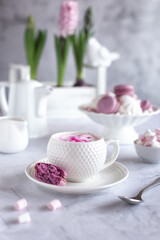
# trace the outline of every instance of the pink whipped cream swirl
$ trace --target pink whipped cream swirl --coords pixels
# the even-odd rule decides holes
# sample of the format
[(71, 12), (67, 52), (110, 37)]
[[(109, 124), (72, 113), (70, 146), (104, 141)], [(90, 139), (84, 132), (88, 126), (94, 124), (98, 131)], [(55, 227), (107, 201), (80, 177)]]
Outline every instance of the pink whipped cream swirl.
[(69, 134), (61, 135), (59, 138), (59, 140), (63, 141), (74, 142), (89, 142), (98, 140), (100, 138), (98, 138), (92, 134), (88, 133), (81, 133), (83, 134), (79, 133), (81, 134), (77, 133), (79, 134), (75, 133), (77, 134)]

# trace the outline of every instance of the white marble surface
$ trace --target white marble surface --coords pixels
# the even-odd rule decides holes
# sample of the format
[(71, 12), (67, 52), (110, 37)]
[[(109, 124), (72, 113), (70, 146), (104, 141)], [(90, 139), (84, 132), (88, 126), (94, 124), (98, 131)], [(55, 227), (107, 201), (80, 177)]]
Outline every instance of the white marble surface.
[[(144, 198), (145, 202), (139, 206), (129, 206), (117, 198), (117, 195), (134, 195), (140, 189), (160, 175), (160, 165), (144, 164), (137, 156), (133, 146), (121, 146), (118, 161), (125, 165), (129, 169), (130, 175), (126, 181), (115, 187), (101, 191), (97, 193), (89, 195), (68, 195), (50, 191), (38, 186), (27, 178), (24, 173), (25, 168), (30, 162), (46, 157), (46, 148), (49, 136), (44, 138), (31, 140), (27, 149), (20, 153), (10, 155), (6, 154), (0, 154), (0, 240), (35, 239), (39, 239), (79, 240), (81, 239), (88, 240), (96, 238), (97, 240), (104, 239), (119, 239), (130, 240), (134, 239), (149, 240), (159, 239), (160, 231), (159, 225), (160, 221), (160, 187), (156, 187), (144, 194)], [(102, 127), (84, 118), (85, 119), (71, 120), (49, 120), (50, 133), (66, 130), (82, 130), (98, 132), (102, 130)], [(13, 210), (13, 205), (19, 198), (14, 191), (15, 191), (22, 197), (27, 199), (28, 203), (28, 210), (31, 216), (32, 222), (25, 224), (18, 224), (16, 221), (19, 213)], [(62, 208), (54, 212), (52, 212), (46, 209), (46, 204), (54, 198), (58, 198), (63, 204)], [(160, 114), (142, 126), (138, 127), (138, 131), (142, 131), (149, 127), (153, 129), (158, 126)]]

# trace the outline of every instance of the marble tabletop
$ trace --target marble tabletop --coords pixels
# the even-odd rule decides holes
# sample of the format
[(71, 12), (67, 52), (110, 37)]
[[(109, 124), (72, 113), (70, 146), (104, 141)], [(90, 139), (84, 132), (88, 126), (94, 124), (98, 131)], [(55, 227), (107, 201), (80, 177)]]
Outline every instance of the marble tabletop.
[[(128, 168), (130, 174), (127, 180), (120, 184), (111, 188), (93, 194), (85, 195), (72, 195), (55, 192), (41, 187), (30, 181), (25, 175), (24, 171), (27, 165), (34, 161), (46, 157), (46, 149), (49, 138), (51, 134), (60, 131), (77, 130), (84, 131), (101, 132), (103, 127), (86, 118), (74, 120), (70, 119), (65, 120), (61, 119), (58, 120), (50, 119), (49, 122), (50, 135), (44, 138), (34, 139), (30, 140), (28, 148), (24, 151), (16, 154), (0, 154), (0, 240), (9, 240), (26, 239), (35, 240), (48, 239), (71, 240), (78, 240), (82, 239), (86, 240), (117, 239), (131, 240), (133, 239), (158, 240), (160, 235), (160, 187), (158, 186), (145, 193), (144, 198), (145, 202), (138, 206), (131, 206), (126, 204), (119, 199), (116, 195), (124, 195), (131, 196), (137, 193), (143, 187), (154, 180), (156, 177), (160, 176), (160, 165), (150, 164), (146, 164), (141, 161), (135, 153), (134, 146), (130, 145), (121, 146), (119, 156), (117, 160)], [(28, 203), (28, 211), (31, 217), (31, 222), (24, 224), (18, 224), (17, 221), (18, 212), (13, 209), (13, 205), (19, 198), (19, 196), (27, 199)], [(152, 128), (159, 127), (160, 114), (141, 126), (137, 127), (137, 131), (142, 132), (147, 128)], [(46, 205), (48, 202), (56, 198), (62, 202), (63, 207), (54, 212), (47, 210)]]

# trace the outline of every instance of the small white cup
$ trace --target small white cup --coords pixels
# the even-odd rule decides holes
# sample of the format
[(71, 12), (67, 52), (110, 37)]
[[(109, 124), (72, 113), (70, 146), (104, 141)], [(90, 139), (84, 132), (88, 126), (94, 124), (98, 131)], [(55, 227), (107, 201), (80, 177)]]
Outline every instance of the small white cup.
[[(76, 142), (62, 141), (57, 138), (64, 134), (74, 134), (79, 132), (63, 132), (52, 135), (49, 141), (47, 148), (47, 156), (50, 163), (58, 166), (64, 169), (67, 173), (67, 180), (74, 182), (85, 182), (88, 178), (92, 177), (97, 173), (102, 170), (110, 166), (116, 159), (119, 153), (119, 145), (117, 139), (111, 139), (105, 140), (101, 137), (95, 136), (99, 139), (94, 141), (88, 142)], [(109, 144), (113, 144), (113, 152), (111, 156), (107, 159), (107, 148)]]
[(27, 125), (28, 125), (26, 121), (20, 118), (14, 117), (0, 117), (0, 135), (1, 133), (0, 142), (0, 152), (5, 153), (15, 153), (23, 150), (27, 147), (28, 143), (28, 130)]

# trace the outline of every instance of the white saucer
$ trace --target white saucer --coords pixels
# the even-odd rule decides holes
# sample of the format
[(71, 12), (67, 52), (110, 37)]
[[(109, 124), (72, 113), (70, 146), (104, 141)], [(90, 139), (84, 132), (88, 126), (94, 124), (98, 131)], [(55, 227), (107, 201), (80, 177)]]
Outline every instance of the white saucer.
[(25, 168), (25, 173), (28, 178), (34, 182), (46, 188), (59, 192), (71, 194), (86, 194), (105, 189), (113, 186), (122, 182), (127, 178), (129, 174), (128, 169), (121, 164), (117, 162), (116, 162), (109, 167), (104, 170), (100, 172), (92, 178), (86, 181), (87, 182), (80, 183), (66, 182), (68, 183), (64, 186), (58, 186), (45, 183), (38, 181), (34, 176), (34, 167), (36, 163), (41, 162), (48, 162), (47, 159), (41, 159), (43, 160), (36, 161), (27, 166), (26, 170)]

